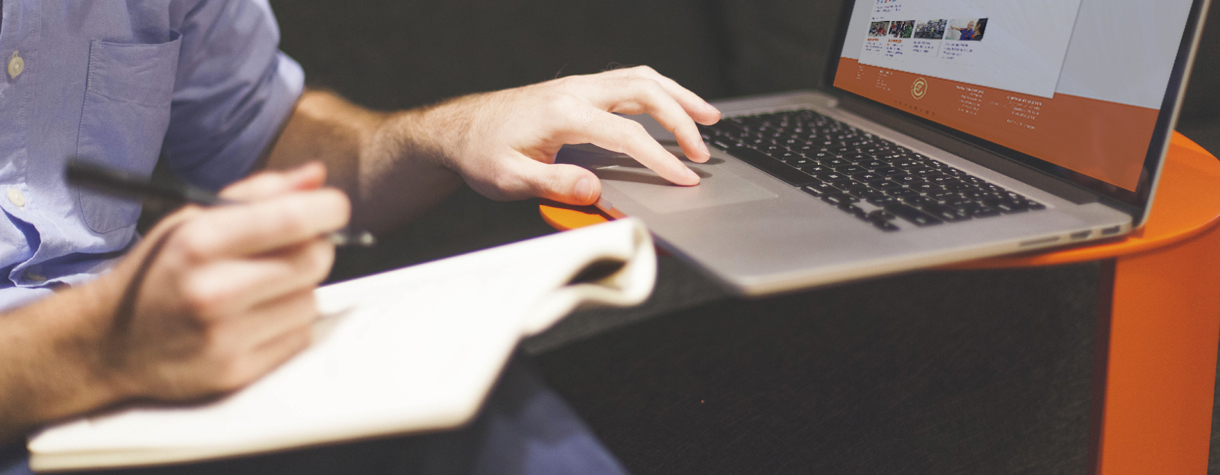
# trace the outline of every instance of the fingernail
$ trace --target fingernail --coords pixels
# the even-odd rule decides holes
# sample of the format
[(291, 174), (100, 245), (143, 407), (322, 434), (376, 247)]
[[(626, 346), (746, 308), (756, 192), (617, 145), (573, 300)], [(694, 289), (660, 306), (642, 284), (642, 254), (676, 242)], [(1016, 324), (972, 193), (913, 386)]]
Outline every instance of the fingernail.
[(705, 109), (706, 109), (711, 112), (720, 113), (720, 111), (715, 107), (706, 101), (704, 104)]
[(588, 202), (593, 199), (594, 185), (591, 178), (587, 177), (584, 177), (579, 180), (574, 189), (574, 193), (577, 198), (583, 202)]
[(701, 140), (697, 143), (699, 143), (700, 149), (702, 152), (704, 156), (706, 156), (710, 157), (710, 151), (706, 143)]
[(686, 173), (688, 180), (692, 185), (697, 184), (700, 180), (700, 176), (692, 170), (687, 167)]

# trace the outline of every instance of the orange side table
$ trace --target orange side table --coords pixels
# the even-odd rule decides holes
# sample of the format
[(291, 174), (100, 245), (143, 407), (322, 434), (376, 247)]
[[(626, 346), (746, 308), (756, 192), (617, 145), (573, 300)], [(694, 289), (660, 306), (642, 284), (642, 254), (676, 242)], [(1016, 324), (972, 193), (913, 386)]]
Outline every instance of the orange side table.
[[(1058, 250), (975, 261), (948, 267), (954, 269), (1003, 268), (1059, 265), (1094, 260), (1108, 260), (1103, 276), (1097, 339), (1098, 360), (1094, 396), (1095, 455), (1096, 473), (1106, 475), (1135, 474), (1204, 474), (1208, 465), (1218, 344), (1220, 340), (1220, 161), (1186, 137), (1175, 132), (1149, 220), (1140, 232), (1115, 241)], [(561, 231), (612, 220), (594, 207), (575, 207), (544, 201), (539, 210), (544, 220)]]

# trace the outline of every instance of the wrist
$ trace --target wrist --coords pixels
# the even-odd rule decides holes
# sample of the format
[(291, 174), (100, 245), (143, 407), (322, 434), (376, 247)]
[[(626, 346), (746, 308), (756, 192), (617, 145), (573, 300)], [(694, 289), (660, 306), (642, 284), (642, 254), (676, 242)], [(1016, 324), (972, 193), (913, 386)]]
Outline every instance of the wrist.
[(0, 317), (0, 436), (19, 434), (52, 421), (84, 413), (114, 404), (134, 396), (110, 368), (101, 363), (105, 360), (104, 336), (110, 319), (105, 312), (114, 305), (104, 299), (105, 292), (91, 284), (58, 293), (51, 297)]
[(399, 112), (392, 117), (387, 126), (394, 138), (392, 142), (400, 144), (400, 148), (404, 154), (423, 161), (430, 165), (456, 174), (461, 175), (458, 158), (469, 155), (468, 148), (474, 126), (472, 117), (467, 111), (476, 94), (453, 99), (430, 106)]
[(134, 311), (134, 301), (125, 304), (128, 292), (129, 279), (119, 275), (120, 269), (102, 276), (89, 284), (73, 289), (78, 307), (84, 309), (77, 323), (79, 331), (77, 342), (64, 349), (65, 354), (72, 355), (81, 365), (87, 375), (89, 385), (95, 388), (95, 394), (99, 402), (110, 404), (147, 395), (147, 391), (143, 390), (138, 378), (125, 370), (129, 365), (125, 364), (122, 347), (129, 342), (115, 340), (125, 333), (117, 331), (118, 326), (126, 324), (121, 320), (129, 319)]

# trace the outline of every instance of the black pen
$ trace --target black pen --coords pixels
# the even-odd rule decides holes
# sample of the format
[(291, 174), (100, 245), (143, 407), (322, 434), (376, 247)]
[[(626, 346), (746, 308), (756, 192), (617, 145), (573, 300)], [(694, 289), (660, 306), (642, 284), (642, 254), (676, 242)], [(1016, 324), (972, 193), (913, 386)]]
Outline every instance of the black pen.
[[(143, 176), (106, 166), (78, 159), (68, 159), (65, 173), (68, 182), (114, 196), (135, 199), (146, 197), (177, 202), (187, 202), (205, 206), (219, 206), (237, 204), (238, 202), (221, 198), (216, 193), (200, 188), (176, 182), (154, 180)], [(340, 230), (328, 233), (324, 236), (337, 246), (348, 246), (371, 247), (377, 241), (370, 232), (347, 227)]]

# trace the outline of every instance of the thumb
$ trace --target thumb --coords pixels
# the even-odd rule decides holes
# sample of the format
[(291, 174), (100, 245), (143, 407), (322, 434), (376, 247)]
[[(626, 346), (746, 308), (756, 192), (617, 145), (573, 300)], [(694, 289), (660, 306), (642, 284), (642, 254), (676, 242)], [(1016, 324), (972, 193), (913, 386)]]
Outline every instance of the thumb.
[(534, 196), (573, 205), (585, 206), (595, 203), (600, 196), (601, 190), (601, 185), (596, 175), (586, 169), (575, 165), (565, 164), (549, 164), (528, 160), (523, 171), (524, 176), (529, 185)]

